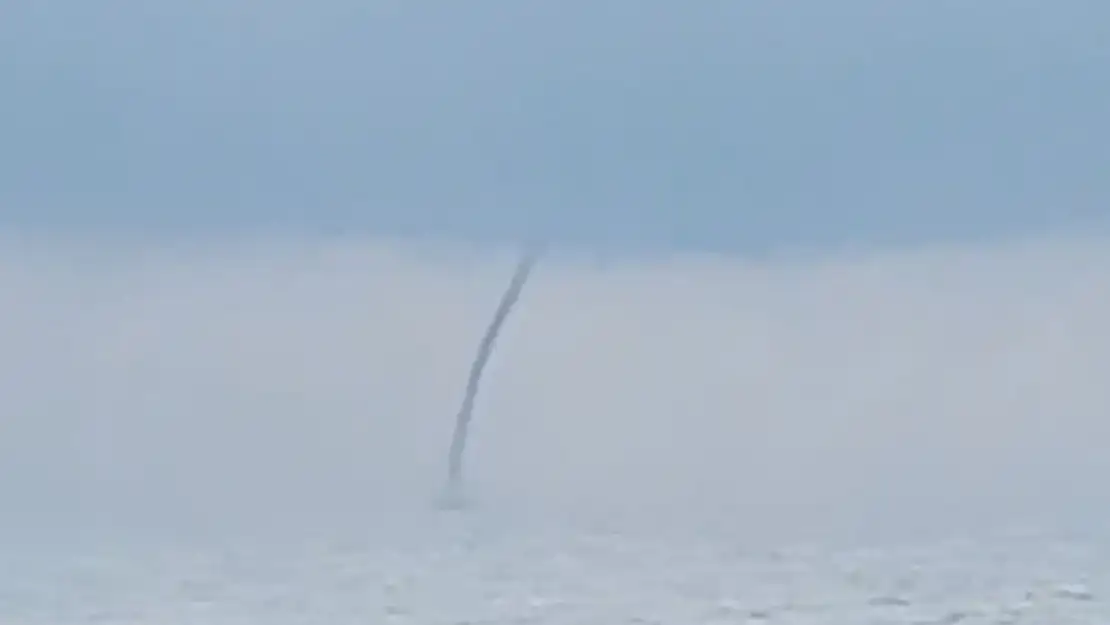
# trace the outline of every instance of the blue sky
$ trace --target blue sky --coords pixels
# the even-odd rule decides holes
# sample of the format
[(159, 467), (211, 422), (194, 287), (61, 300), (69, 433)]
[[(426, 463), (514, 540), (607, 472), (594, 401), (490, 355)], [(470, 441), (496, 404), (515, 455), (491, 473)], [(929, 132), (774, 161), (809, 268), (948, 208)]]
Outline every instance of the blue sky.
[(8, 3), (0, 13), (0, 225), (47, 230), (123, 229), (210, 233), (269, 231), (445, 236), (473, 240), (509, 240), (536, 233), (561, 243), (603, 248), (640, 246), (748, 251), (780, 247), (954, 239), (1063, 228), (1105, 216), (1110, 202), (1110, 5), (1103, 1), (901, 2), (862, 0), (822, 2), (602, 0), (537, 3), (476, 1), (461, 3), (333, 0), (305, 3), (233, 0), (149, 3), (62, 0), (46, 3)]

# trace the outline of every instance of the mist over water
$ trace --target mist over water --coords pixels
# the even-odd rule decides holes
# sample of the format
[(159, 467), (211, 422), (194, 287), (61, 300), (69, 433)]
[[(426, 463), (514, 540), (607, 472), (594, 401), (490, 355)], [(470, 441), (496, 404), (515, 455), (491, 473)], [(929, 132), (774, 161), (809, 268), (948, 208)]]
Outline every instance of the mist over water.
[[(1104, 238), (1059, 237), (1035, 241), (819, 255), (800, 260), (753, 261), (737, 257), (680, 255), (601, 263), (584, 254), (550, 251), (506, 327), (486, 372), (467, 451), (468, 491), (479, 507), (472, 514), (494, 525), (583, 523), (592, 527), (709, 529), (788, 539), (818, 535), (893, 536), (966, 531), (1014, 523), (1098, 527), (1108, 520), (1098, 476), (1107, 470), (1110, 350), (1110, 247)], [(0, 493), (10, 534), (106, 532), (129, 536), (169, 532), (334, 534), (444, 523), (431, 504), (442, 484), (445, 453), (473, 350), (515, 260), (515, 251), (386, 240), (265, 240), (177, 244), (91, 240), (7, 241), (0, 253), (0, 395)]]

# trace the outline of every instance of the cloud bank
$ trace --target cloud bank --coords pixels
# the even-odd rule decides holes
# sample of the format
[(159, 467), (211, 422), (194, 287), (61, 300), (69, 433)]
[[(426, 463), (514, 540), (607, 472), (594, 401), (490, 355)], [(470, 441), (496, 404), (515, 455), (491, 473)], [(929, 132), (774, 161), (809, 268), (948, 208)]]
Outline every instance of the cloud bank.
[[(1104, 455), (1110, 394), (1104, 372), (1110, 369), (1110, 248), (1103, 237), (1070, 238), (760, 260), (694, 255), (615, 260), (561, 252), (544, 260), (498, 343), (476, 410), (468, 468), (474, 494), (488, 508), (560, 518), (652, 519), (804, 533), (832, 527), (866, 533), (953, 529), (1020, 520), (1102, 523), (1098, 479), (1110, 465)], [(10, 238), (0, 254), (2, 431), (0, 435), (0, 487), (10, 527), (148, 529), (200, 527), (359, 527), (428, 508), (442, 482), (451, 427), (474, 346), (513, 267), (512, 251), (413, 241), (325, 239), (170, 243)]]
[[(460, 5), (326, 0), (311, 3), (216, 0), (138, 5), (132, 0), (58, 0), (47, 5), (8, 3), (0, 23), (0, 80), (6, 86), (0, 123), (0, 199), (5, 224), (24, 226), (144, 227), (163, 232), (264, 227), (321, 232), (445, 233), (472, 239), (514, 240), (536, 231), (596, 247), (669, 241), (696, 248), (765, 247), (777, 241), (911, 241), (1033, 231), (1105, 213), (1110, 137), (1105, 111), (1110, 110), (1110, 4), (1100, 0), (1010, 0), (1005, 4), (946, 0), (892, 4), (887, 0), (794, 3), (577, 0), (546, 4), (474, 0)], [(836, 213), (813, 209), (831, 203)]]

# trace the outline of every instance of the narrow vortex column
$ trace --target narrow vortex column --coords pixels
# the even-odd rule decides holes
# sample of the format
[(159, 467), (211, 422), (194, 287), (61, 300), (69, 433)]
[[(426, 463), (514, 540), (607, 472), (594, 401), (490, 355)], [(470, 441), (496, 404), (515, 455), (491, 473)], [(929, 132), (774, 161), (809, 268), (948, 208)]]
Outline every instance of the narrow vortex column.
[(440, 507), (451, 509), (464, 508), (466, 501), (463, 485), (465, 453), (474, 404), (484, 368), (492, 353), (497, 338), (506, 319), (511, 312), (540, 255), (540, 247), (527, 248), (517, 265), (511, 280), (480, 343), (470, 369), (464, 396), (456, 420), (448, 456), (448, 469), (446, 485), (439, 502)]

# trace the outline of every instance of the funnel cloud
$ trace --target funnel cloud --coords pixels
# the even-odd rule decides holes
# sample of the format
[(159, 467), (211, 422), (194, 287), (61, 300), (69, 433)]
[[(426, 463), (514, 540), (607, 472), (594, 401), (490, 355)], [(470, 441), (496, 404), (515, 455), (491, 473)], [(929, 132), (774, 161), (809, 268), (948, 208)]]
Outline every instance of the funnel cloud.
[(519, 262), (512, 278), (481, 341), (475, 357), (472, 362), (462, 403), (457, 416), (449, 450), (447, 487), (444, 503), (449, 506), (458, 506), (464, 502), (464, 495), (462, 491), (463, 465), (472, 414), (484, 368), (492, 353), (504, 322), (519, 298), (521, 292), (539, 256), (538, 249), (526, 251)]

